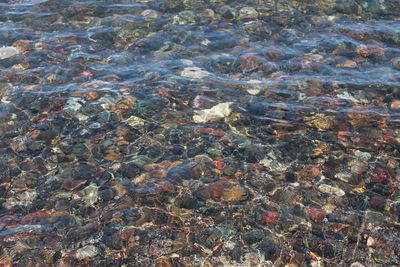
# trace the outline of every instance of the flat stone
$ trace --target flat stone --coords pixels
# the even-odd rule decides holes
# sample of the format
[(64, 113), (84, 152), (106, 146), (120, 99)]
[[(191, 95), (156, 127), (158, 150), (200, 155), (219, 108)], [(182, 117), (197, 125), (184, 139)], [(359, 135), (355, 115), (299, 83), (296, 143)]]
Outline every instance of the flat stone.
[(80, 260), (88, 258), (91, 258), (96, 256), (100, 253), (99, 252), (98, 248), (92, 245), (88, 245), (88, 246), (83, 247), (77, 250), (76, 253), (76, 258), (80, 259)]

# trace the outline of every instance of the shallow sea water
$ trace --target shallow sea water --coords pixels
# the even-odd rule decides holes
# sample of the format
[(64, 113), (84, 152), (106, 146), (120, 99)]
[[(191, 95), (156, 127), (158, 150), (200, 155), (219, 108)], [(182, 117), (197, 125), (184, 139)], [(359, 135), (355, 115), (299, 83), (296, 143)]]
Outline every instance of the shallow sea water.
[(0, 0), (0, 46), (15, 47), (19, 54), (0, 60), (0, 266), (249, 266), (400, 266), (400, 167), (400, 0), (290, 0), (238, 1), (210, 0), (114, 0), (106, 1)]

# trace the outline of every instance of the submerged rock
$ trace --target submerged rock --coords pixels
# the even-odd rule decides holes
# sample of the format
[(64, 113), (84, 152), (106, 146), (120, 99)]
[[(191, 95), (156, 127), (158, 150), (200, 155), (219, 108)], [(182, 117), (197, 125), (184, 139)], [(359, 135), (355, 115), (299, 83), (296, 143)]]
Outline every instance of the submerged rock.
[(90, 245), (83, 247), (77, 250), (76, 253), (76, 258), (80, 260), (86, 259), (89, 258), (96, 257), (99, 253), (99, 249), (93, 245)]
[(219, 119), (224, 118), (230, 115), (231, 111), (230, 105), (231, 107), (232, 102), (227, 102), (225, 103), (221, 103), (212, 107), (213, 108), (197, 111), (195, 112), (198, 114), (193, 116), (193, 120), (197, 123), (203, 123), (203, 122), (219, 120)]
[(4, 59), (9, 58), (15, 55), (19, 54), (19, 50), (17, 48), (10, 46), (6, 47), (1, 47), (0, 50), (0, 59)]
[(186, 67), (180, 74), (181, 76), (190, 78), (195, 79), (201, 79), (210, 76), (210, 73), (197, 67)]

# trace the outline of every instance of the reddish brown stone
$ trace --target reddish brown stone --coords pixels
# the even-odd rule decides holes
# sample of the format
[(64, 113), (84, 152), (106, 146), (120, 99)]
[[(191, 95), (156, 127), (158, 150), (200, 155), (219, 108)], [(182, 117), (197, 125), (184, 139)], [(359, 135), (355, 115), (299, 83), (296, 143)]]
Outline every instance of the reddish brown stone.
[(299, 180), (309, 179), (313, 179), (317, 177), (320, 173), (320, 166), (318, 165), (307, 165), (301, 170), (295, 173), (296, 178)]
[(49, 217), (51, 213), (48, 211), (35, 211), (37, 212), (30, 213), (24, 216), (21, 221), (21, 224), (28, 224), (34, 222), (34, 221), (42, 219), (47, 218)]
[(161, 169), (157, 169), (150, 172), (151, 177), (152, 177), (160, 179), (165, 178), (167, 176), (168, 172), (165, 168), (159, 168)]
[(262, 219), (261, 219), (264, 224), (275, 224), (278, 220), (280, 216), (280, 213), (277, 211), (267, 211), (262, 217)]
[(388, 169), (387, 169), (379, 167), (377, 168), (376, 168), (370, 176), (372, 181), (372, 182), (379, 183), (383, 183), (384, 181), (392, 179), (394, 176), (394, 174)]
[(224, 162), (220, 161), (214, 161), (210, 163), (213, 165), (211, 166), (213, 166), (219, 170), (223, 170), (225, 166)]
[(201, 127), (197, 127), (194, 131), (195, 134), (197, 135), (208, 134), (221, 137), (225, 135), (225, 131), (224, 131), (221, 129), (217, 129)]
[(268, 47), (265, 52), (265, 56), (266, 56), (271, 59), (276, 60), (278, 60), (284, 58), (284, 54), (281, 49), (280, 49), (276, 47)]
[(19, 221), (20, 220), (16, 217), (11, 215), (7, 215), (0, 217), (0, 230), (4, 228), (5, 226), (13, 224)]
[(156, 186), (157, 189), (162, 192), (174, 192), (175, 190), (175, 186), (170, 183), (166, 181), (164, 181), (157, 183)]
[(314, 222), (322, 222), (324, 219), (326, 215), (326, 211), (323, 208), (319, 207), (306, 207), (305, 212), (307, 216), (311, 218)]
[(222, 197), (224, 190), (225, 190), (231, 186), (231, 185), (227, 180), (223, 179), (218, 181), (217, 181), (207, 186), (206, 190), (209, 196), (214, 199), (219, 199)]
[(372, 196), (369, 201), (371, 207), (377, 210), (383, 211), (385, 207), (386, 203), (386, 199), (382, 196)]
[(85, 184), (86, 182), (86, 180), (81, 180), (65, 179), (62, 184), (61, 188), (71, 191), (76, 189)]
[(28, 51), (28, 50), (32, 48), (32, 44), (31, 41), (27, 40), (17, 40), (13, 45), (22, 53), (24, 53)]

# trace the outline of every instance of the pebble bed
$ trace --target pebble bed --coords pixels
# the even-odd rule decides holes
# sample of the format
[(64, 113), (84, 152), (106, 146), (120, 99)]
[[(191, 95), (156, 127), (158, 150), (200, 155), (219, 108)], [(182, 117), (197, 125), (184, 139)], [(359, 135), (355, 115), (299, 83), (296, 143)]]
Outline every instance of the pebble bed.
[(286, 267), (319, 266), (381, 267), (400, 266), (400, 1), (396, 0), (113, 0), (105, 1), (7, 0), (0, 2), (0, 267), (144, 266), (169, 267)]

